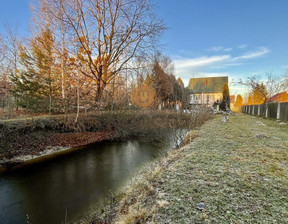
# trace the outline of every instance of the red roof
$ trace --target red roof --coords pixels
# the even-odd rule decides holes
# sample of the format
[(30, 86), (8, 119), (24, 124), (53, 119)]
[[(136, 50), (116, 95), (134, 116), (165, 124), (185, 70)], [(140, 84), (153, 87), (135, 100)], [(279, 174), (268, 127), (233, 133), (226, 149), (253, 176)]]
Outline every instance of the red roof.
[(268, 99), (267, 102), (288, 102), (288, 93), (286, 92), (281, 92), (283, 93), (278, 93)]

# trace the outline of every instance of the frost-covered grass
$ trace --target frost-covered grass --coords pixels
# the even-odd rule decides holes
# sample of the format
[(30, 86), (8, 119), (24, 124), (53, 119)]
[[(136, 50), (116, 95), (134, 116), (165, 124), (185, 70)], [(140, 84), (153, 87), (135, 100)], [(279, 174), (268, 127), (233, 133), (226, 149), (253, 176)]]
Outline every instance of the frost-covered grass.
[[(221, 116), (217, 116), (203, 125), (196, 135), (200, 135), (194, 141), (177, 151), (174, 151), (153, 166), (147, 174), (138, 179), (122, 196), (116, 217), (113, 222), (120, 223), (237, 223), (288, 223), (288, 125), (281, 125), (275, 121), (246, 115), (230, 116), (228, 123), (221, 123)], [(196, 208), (199, 202), (205, 203), (205, 210), (200, 210)]]
[[(288, 223), (288, 125), (280, 125), (273, 120), (267, 120), (246, 115), (230, 116), (229, 123), (220, 123), (220, 116), (207, 123), (200, 131), (201, 137), (197, 138), (192, 144), (183, 151), (185, 157), (174, 162), (162, 175), (162, 184), (157, 197), (167, 201), (169, 205), (158, 210), (151, 219), (155, 223)], [(196, 203), (205, 202), (205, 211), (196, 210)]]

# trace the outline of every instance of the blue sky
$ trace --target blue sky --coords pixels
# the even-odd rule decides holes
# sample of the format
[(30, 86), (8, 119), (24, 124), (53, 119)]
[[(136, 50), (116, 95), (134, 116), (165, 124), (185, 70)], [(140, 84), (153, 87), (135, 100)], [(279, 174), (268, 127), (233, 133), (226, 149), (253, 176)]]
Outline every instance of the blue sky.
[(14, 30), (17, 25), (17, 27), (18, 33), (23, 36), (28, 32), (28, 26), (30, 19), (31, 12), (30, 11), (30, 4), (33, 0), (0, 0), (0, 33), (2, 33), (6, 31), (8, 27)]
[[(275, 74), (284, 74), (288, 68), (288, 0), (181, 0), (177, 1), (173, 0), (156, 0), (156, 9), (159, 16), (162, 17), (169, 29), (163, 39), (163, 43), (166, 45), (163, 49), (174, 61), (176, 69), (176, 75), (181, 77), (187, 83), (191, 77), (216, 76), (221, 76), (228, 75), (230, 81), (251, 76), (255, 74), (264, 75), (268, 72)], [(234, 86), (230, 83), (230, 92), (234, 93), (241, 92), (244, 87)]]
[[(288, 70), (288, 0), (177, 0), (154, 0), (155, 10), (160, 18), (162, 18), (168, 28), (162, 39), (163, 46), (161, 51), (170, 56), (173, 60), (175, 64), (175, 75), (182, 78), (187, 85), (191, 77), (219, 76), (229, 76), (231, 93), (239, 93), (244, 89), (240, 87), (232, 85), (232, 81), (237, 79), (251, 76), (255, 74), (263, 75), (267, 72), (282, 75)], [(3, 32), (3, 25), (7, 24), (12, 27), (17, 23), (19, 35), (25, 36), (28, 29), (29, 17), (30, 17), (29, 6), (31, 0), (0, 0), (0, 32)]]

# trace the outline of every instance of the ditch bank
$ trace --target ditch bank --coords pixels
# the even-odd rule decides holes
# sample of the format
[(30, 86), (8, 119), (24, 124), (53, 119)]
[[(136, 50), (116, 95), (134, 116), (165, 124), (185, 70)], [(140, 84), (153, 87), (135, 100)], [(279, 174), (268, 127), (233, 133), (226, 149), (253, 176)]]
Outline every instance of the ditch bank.
[(195, 111), (192, 113), (181, 113), (173, 111), (107, 111), (85, 114), (80, 114), (76, 121), (75, 116), (71, 115), (67, 116), (62, 115), (24, 119), (2, 121), (0, 124), (0, 164), (1, 170), (5, 170), (20, 167), (24, 165), (49, 159), (62, 154), (81, 149), (81, 146), (103, 141), (118, 141), (137, 140), (145, 142), (160, 142), (166, 140), (168, 132), (175, 131), (180, 128), (185, 129), (189, 129), (193, 126), (198, 126), (210, 115), (206, 112), (200, 111)]

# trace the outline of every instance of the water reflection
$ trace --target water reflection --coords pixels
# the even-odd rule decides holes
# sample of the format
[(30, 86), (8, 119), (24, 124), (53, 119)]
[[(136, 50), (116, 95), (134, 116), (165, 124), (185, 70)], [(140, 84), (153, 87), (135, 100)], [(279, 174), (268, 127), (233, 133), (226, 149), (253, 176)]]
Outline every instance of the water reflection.
[(94, 145), (71, 154), (67, 155), (39, 164), (27, 167), (5, 174), (0, 177), (0, 223), (25, 223), (28, 215), (31, 223), (55, 224), (64, 222), (66, 216), (71, 221), (83, 216), (90, 208), (96, 204), (100, 206), (103, 202), (104, 198), (109, 192), (110, 189), (114, 191), (121, 187), (136, 168), (142, 164), (155, 158), (161, 151), (161, 147), (156, 147), (152, 145), (135, 142), (129, 142), (125, 143), (103, 143)]

